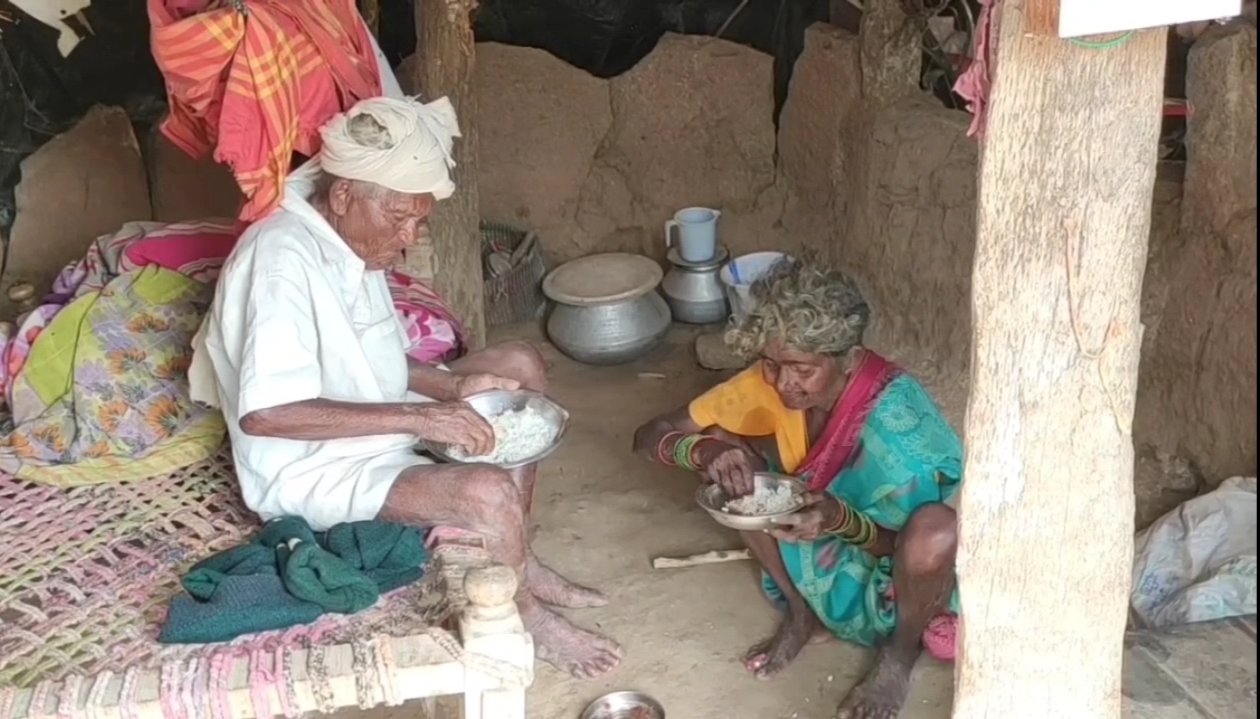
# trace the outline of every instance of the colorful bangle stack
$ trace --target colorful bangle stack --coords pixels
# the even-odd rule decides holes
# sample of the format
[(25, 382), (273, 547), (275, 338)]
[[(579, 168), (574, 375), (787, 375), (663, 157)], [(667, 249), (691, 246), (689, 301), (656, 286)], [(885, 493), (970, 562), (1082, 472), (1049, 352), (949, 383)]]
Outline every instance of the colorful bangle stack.
[(878, 526), (867, 516), (854, 510), (841, 500), (837, 500), (839, 507), (836, 520), (831, 527), (825, 530), (826, 533), (838, 537), (848, 543), (865, 550), (874, 546), (878, 539)]
[(685, 436), (685, 432), (675, 431), (670, 431), (665, 434), (658, 443), (656, 450), (657, 459), (662, 464), (669, 466), (676, 466), (673, 457), (673, 451), (677, 441)]
[(692, 458), (692, 452), (696, 445), (701, 441), (709, 438), (700, 434), (692, 434), (684, 436), (678, 440), (673, 449), (673, 458), (675, 465), (696, 472), (699, 468)]
[(702, 469), (695, 461), (692, 455), (696, 447), (703, 441), (718, 441), (711, 436), (700, 434), (687, 434), (680, 431), (672, 431), (665, 434), (658, 443), (656, 453), (659, 462), (668, 466), (677, 466), (693, 471), (698, 471)]

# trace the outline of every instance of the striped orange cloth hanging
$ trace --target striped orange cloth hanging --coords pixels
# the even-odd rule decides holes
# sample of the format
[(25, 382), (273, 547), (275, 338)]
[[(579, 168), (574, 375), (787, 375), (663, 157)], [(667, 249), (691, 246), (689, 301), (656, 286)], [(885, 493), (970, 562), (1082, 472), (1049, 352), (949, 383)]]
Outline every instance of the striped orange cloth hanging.
[(247, 200), (239, 219), (249, 222), (262, 217), (279, 203), (294, 151), (311, 157), (320, 147), (319, 126), (360, 99), (381, 95), (381, 83), (371, 40), (352, 0), (148, 0), (153, 52), (166, 83), (171, 113), (160, 128), (173, 143), (196, 158), (213, 151), (214, 159), (229, 166)]

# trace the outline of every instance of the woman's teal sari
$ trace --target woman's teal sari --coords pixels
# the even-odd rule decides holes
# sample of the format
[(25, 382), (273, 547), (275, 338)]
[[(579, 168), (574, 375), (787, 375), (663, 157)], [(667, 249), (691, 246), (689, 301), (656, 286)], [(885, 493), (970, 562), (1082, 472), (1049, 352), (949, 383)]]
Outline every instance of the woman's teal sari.
[[(855, 444), (840, 470), (827, 485), (825, 490), (889, 530), (899, 531), (920, 506), (947, 501), (957, 490), (961, 480), (962, 447), (959, 439), (922, 386), (909, 375), (897, 374), (885, 385), (874, 405), (867, 411)], [(869, 646), (891, 633), (896, 623), (896, 608), (890, 596), (892, 557), (876, 557), (830, 536), (811, 543), (794, 544), (780, 541), (780, 550), (792, 582), (831, 632), (845, 640)], [(773, 580), (764, 575), (763, 586), (773, 601), (782, 602), (782, 593)], [(956, 593), (951, 608), (957, 612)]]

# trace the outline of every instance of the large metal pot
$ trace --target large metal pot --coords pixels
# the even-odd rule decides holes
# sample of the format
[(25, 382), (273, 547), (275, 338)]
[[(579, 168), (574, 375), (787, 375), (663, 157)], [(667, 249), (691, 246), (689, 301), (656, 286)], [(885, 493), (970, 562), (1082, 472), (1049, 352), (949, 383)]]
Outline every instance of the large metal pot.
[(671, 267), (661, 283), (661, 292), (670, 307), (674, 320), (691, 324), (710, 324), (725, 321), (728, 316), (728, 301), (718, 275), (729, 256), (725, 248), (719, 248), (718, 254), (706, 262), (688, 262), (683, 260), (676, 249), (671, 249), (668, 257)]
[(671, 319), (670, 307), (656, 291), (663, 274), (656, 262), (644, 257), (619, 252), (580, 258), (557, 268), (544, 280), (543, 291), (556, 304), (547, 322), (547, 332), (554, 345), (571, 358), (588, 364), (611, 365), (632, 361), (644, 355), (657, 345), (668, 329)]

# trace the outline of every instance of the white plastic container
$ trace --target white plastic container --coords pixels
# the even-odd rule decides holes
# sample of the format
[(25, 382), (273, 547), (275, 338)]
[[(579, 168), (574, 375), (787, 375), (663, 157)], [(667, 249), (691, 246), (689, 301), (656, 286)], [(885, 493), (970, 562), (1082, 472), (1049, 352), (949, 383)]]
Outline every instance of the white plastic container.
[[(782, 252), (764, 251), (738, 256), (721, 269), (719, 276), (730, 305), (732, 317), (739, 323), (747, 316), (752, 303), (750, 292), (752, 283), (772, 268), (778, 261), (791, 258)], [(736, 265), (737, 273), (732, 273), (732, 265)], [(737, 274), (739, 281), (734, 280)]]

